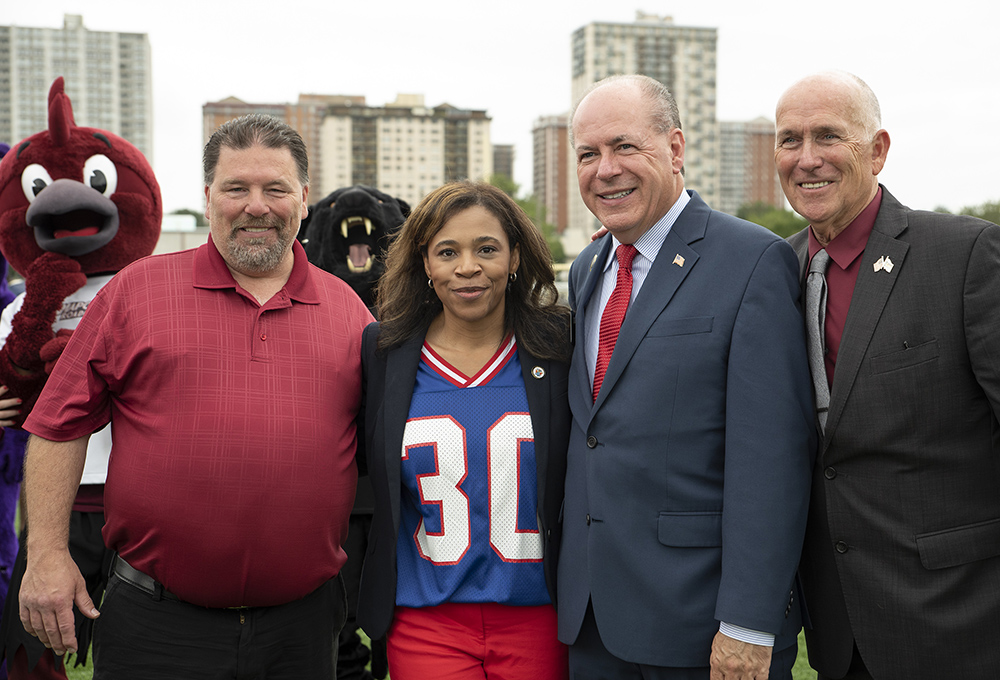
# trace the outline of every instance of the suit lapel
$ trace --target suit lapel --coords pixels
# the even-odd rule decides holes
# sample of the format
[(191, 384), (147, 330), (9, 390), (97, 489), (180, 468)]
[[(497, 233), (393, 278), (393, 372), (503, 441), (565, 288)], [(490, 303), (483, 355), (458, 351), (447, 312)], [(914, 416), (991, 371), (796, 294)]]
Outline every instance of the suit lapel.
[(573, 304), (576, 315), (578, 338), (583, 336), (579, 333), (584, 327), (584, 318), (588, 302), (594, 291), (597, 283), (603, 275), (604, 264), (607, 260), (613, 239), (608, 235), (601, 239), (595, 254), (591, 258), (586, 273), (581, 274), (582, 282), (579, 288), (575, 286)]
[(548, 361), (536, 359), (519, 348), (519, 356), (532, 425), (536, 463), (537, 487), (539, 498), (538, 506), (542, 507), (542, 497), (546, 486), (547, 456), (549, 449), (549, 429), (551, 400), (550, 393), (551, 379), (549, 373), (550, 366)]
[[(389, 351), (386, 360), (385, 389), (383, 400), (383, 418), (385, 442), (385, 462), (389, 490), (400, 489), (401, 484), (400, 469), (403, 437), (415, 383), (424, 337), (422, 333), (417, 337), (410, 339), (400, 346)], [(394, 529), (398, 534), (400, 518), (400, 493), (389, 493)]]
[[(848, 397), (853, 386), (890, 293), (905, 264), (905, 257), (909, 247), (907, 243), (897, 240), (897, 236), (906, 229), (906, 219), (903, 207), (883, 188), (882, 204), (873, 229), (865, 248), (842, 335), (833, 382), (824, 447), (828, 445), (834, 435)], [(881, 267), (876, 271), (876, 264), (883, 256), (891, 259), (893, 266), (890, 272)]]
[[(611, 391), (652, 324), (668, 304), (681, 284), (698, 263), (699, 254), (691, 248), (690, 244), (704, 237), (711, 209), (693, 193), (689, 203), (669, 231), (633, 304), (627, 313), (618, 336), (597, 400), (593, 404), (594, 413), (601, 406)], [(683, 258), (683, 265), (676, 264), (678, 254)]]
[(574, 311), (575, 322), (574, 335), (576, 340), (571, 365), (571, 373), (569, 399), (574, 412), (579, 414), (590, 413), (593, 406), (592, 387), (584, 347), (587, 340), (586, 323), (587, 306), (603, 274), (603, 265), (606, 261), (613, 241), (610, 236), (604, 236), (596, 248), (591, 249), (596, 253), (591, 255), (589, 249), (580, 257), (590, 257), (586, 271), (575, 276), (573, 282), (573, 296), (570, 301)]
[(787, 240), (794, 250), (798, 259), (800, 274), (800, 284), (804, 285), (807, 273), (808, 259), (808, 246), (809, 242), (808, 238), (809, 226), (805, 229), (787, 238)]

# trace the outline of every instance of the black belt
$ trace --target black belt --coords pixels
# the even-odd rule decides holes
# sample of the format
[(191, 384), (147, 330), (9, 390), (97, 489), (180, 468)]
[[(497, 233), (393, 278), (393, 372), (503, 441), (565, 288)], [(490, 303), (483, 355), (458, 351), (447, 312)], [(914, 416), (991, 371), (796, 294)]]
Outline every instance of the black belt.
[(112, 564), (112, 572), (122, 580), (150, 595), (157, 599), (180, 601), (178, 597), (164, 588), (162, 584), (144, 573), (134, 568), (116, 554)]

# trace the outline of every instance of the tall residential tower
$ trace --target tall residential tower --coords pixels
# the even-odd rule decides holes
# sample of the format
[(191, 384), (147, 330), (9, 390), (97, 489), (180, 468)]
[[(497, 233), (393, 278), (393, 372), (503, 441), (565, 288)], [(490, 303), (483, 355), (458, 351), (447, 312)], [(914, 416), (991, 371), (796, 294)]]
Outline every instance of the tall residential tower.
[[(696, 190), (711, 206), (718, 202), (720, 189), (719, 170), (719, 135), (716, 114), (716, 56), (717, 28), (675, 26), (671, 17), (662, 17), (638, 12), (635, 23), (590, 23), (572, 34), (572, 103), (576, 103), (591, 84), (613, 74), (643, 74), (662, 82), (675, 95), (687, 144), (685, 156), (685, 187)], [(568, 252), (577, 253), (589, 240), (589, 235), (598, 226), (579, 196), (575, 173), (570, 173), (569, 232), (564, 240)]]
[(713, 208), (735, 215), (742, 206), (760, 203), (779, 209), (785, 209), (785, 198), (781, 188), (774, 162), (775, 124), (763, 116), (748, 122), (720, 122), (721, 148), (720, 153), (720, 170), (721, 194), (719, 203)]
[(567, 191), (571, 179), (575, 182), (575, 172), (569, 172), (576, 165), (570, 165), (571, 153), (568, 144), (568, 114), (538, 117), (532, 128), (533, 144), (533, 189), (539, 214), (531, 216), (539, 220), (543, 219), (554, 226), (560, 234), (565, 233), (568, 223), (568, 196), (579, 193), (574, 185)]
[(82, 16), (66, 14), (63, 29), (0, 26), (0, 140), (13, 144), (48, 127), (47, 103), (49, 87), (58, 76), (64, 77), (66, 93), (73, 103), (74, 118), (78, 125), (104, 129), (123, 137), (140, 149), (151, 163), (153, 150), (152, 89), (150, 45), (147, 34), (92, 31), (84, 28)]

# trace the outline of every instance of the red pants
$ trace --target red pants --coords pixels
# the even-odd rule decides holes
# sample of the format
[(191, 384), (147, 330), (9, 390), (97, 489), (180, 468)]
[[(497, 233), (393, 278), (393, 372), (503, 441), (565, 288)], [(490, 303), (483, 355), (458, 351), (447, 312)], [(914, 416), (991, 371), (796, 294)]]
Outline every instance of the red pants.
[(553, 606), (519, 607), (488, 603), (446, 603), (435, 607), (423, 608), (397, 607), (392, 625), (388, 634), (388, 653), (390, 676), (395, 680), (467, 680), (488, 678), (492, 680), (565, 680), (568, 676), (567, 647), (557, 640), (556, 612)]

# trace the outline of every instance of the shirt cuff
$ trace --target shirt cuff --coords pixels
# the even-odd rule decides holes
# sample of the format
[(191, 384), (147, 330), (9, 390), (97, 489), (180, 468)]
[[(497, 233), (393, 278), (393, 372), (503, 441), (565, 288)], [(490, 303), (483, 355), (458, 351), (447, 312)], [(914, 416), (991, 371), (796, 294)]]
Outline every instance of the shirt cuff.
[(773, 647), (775, 635), (769, 633), (757, 631), (726, 623), (727, 622), (720, 622), (719, 631), (727, 636), (740, 641), (760, 646)]

